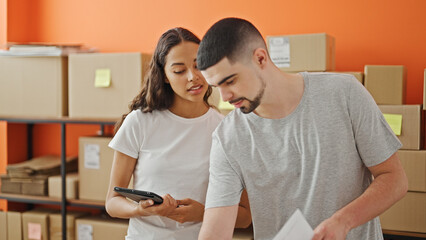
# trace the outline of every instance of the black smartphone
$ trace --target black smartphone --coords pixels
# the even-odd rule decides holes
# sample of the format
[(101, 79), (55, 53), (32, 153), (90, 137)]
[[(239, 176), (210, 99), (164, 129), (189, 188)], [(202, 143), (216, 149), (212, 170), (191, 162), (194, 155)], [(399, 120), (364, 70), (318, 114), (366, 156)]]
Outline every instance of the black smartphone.
[(136, 202), (138, 202), (142, 200), (148, 200), (150, 199), (154, 201), (154, 204), (159, 204), (163, 203), (163, 201), (162, 197), (152, 192), (138, 190), (125, 188), (118, 187), (114, 187), (114, 191), (119, 193), (125, 197), (126, 197)]

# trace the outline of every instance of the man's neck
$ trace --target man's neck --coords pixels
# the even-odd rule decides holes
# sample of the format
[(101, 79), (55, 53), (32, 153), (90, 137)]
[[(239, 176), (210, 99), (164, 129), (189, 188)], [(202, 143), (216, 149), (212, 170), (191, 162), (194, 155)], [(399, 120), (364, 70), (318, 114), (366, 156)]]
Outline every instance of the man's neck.
[(302, 98), (304, 91), (304, 82), (302, 74), (289, 74), (281, 72), (279, 69), (275, 69), (279, 71), (272, 71), (270, 76), (267, 76), (267, 84), (263, 98), (261, 104), (255, 109), (254, 113), (261, 117), (265, 118), (274, 119), (278, 119), (283, 118), (289, 115), (296, 109), (300, 102)]

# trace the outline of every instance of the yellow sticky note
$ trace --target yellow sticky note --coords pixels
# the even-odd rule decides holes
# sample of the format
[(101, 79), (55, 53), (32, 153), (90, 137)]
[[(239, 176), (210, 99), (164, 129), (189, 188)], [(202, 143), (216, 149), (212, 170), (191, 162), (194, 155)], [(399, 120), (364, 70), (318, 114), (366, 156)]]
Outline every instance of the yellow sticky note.
[(42, 234), (41, 228), (41, 224), (37, 223), (28, 223), (28, 239), (41, 240)]
[(398, 114), (383, 114), (387, 122), (393, 131), (397, 136), (401, 135), (402, 123), (402, 115)]
[(99, 88), (102, 87), (109, 87), (111, 83), (111, 73), (110, 69), (96, 69), (95, 78), (95, 87)]
[(218, 108), (221, 110), (233, 110), (234, 108), (234, 106), (228, 102), (224, 102), (221, 98), (218, 105)]

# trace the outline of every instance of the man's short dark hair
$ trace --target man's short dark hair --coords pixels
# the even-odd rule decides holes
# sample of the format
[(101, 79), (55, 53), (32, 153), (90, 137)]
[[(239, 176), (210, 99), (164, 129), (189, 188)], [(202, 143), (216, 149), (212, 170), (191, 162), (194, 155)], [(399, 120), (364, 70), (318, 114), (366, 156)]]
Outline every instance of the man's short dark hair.
[(255, 26), (246, 20), (237, 18), (225, 18), (214, 24), (207, 32), (201, 41), (197, 55), (197, 67), (202, 71), (216, 64), (224, 58), (227, 57), (230, 62), (232, 63), (240, 59), (249, 50), (255, 50), (249, 48), (253, 43), (262, 44), (261, 46), (266, 48), (264, 41), (262, 36)]

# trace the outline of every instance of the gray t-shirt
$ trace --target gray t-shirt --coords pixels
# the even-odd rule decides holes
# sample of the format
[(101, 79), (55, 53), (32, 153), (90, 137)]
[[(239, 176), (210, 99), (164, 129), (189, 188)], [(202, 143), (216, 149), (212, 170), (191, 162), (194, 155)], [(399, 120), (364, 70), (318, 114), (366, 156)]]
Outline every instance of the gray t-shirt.
[[(352, 75), (324, 73), (302, 73), (305, 88), (301, 101), (295, 110), (289, 115), (280, 119), (268, 119), (262, 118), (253, 113), (245, 114), (236, 109), (227, 116), (213, 133), (210, 167), (210, 176), (206, 204), (206, 208), (237, 205), (243, 188), (247, 189), (252, 213), (255, 239), (272, 239), (295, 210), (299, 208), (305, 216), (310, 225), (314, 228), (337, 211), (361, 195), (371, 183), (372, 177), (367, 167), (375, 166), (386, 160), (400, 148), (401, 144), (388, 125), (372, 97)], [(379, 219), (375, 218), (367, 223), (350, 231), (346, 239), (361, 240), (383, 239)]]

